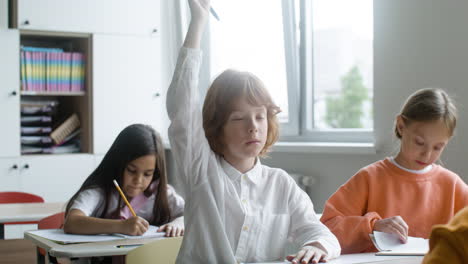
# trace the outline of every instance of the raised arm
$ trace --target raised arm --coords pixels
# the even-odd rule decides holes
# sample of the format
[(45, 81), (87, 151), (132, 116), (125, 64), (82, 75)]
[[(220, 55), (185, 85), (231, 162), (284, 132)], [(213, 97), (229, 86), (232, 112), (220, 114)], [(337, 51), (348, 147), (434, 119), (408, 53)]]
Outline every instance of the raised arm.
[(208, 18), (208, 14), (210, 6), (210, 0), (189, 0), (189, 2), (191, 13), (191, 19), (188, 31), (186, 35), (184, 43), (184, 47), (188, 48), (199, 49), (200, 47), (201, 40)]
[(208, 19), (209, 4), (209, 0), (189, 0), (192, 18), (190, 24), (185, 40), (184, 45), (180, 51), (172, 80), (167, 95), (167, 107), (168, 115), (171, 121), (168, 133), (172, 150), (177, 166), (180, 170), (176, 177), (180, 177), (178, 181), (185, 185), (185, 191), (190, 191), (186, 188), (191, 188), (204, 181), (206, 176), (206, 165), (212, 152), (204, 133), (200, 100), (198, 86), (202, 55), (200, 48), (201, 39)]

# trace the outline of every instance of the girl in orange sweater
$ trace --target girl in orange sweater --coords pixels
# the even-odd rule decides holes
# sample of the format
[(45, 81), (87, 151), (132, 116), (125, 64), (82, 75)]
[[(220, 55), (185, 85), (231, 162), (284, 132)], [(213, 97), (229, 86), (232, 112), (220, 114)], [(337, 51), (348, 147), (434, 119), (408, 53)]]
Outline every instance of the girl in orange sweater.
[(456, 109), (449, 96), (442, 89), (422, 89), (410, 96), (404, 105), (402, 111), (396, 118), (395, 133), (401, 142), (399, 153), (394, 157), (390, 157), (367, 166), (362, 169), (337, 190), (326, 202), (321, 220), (337, 237), (342, 248), (342, 253), (372, 252), (376, 250), (369, 237), (374, 230), (398, 235), (404, 244), (409, 236), (428, 238), (433, 224), (445, 224), (461, 209), (468, 204), (468, 187), (459, 176), (435, 163), (439, 158), (448, 142), (454, 134), (457, 116)]

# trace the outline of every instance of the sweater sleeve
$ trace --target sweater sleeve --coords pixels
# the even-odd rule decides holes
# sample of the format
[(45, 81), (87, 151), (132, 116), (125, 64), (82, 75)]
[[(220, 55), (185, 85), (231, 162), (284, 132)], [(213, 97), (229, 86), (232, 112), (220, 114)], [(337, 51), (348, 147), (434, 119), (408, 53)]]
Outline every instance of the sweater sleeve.
[(369, 184), (367, 180), (367, 172), (361, 171), (355, 175), (346, 183), (337, 190), (326, 202), (321, 221), (333, 232), (340, 242), (343, 254), (364, 252), (370, 250), (376, 251), (369, 236), (372, 232), (375, 221), (382, 219), (380, 215), (376, 212), (367, 212), (368, 197), (368, 193)]
[(454, 213), (456, 213), (465, 207), (468, 206), (468, 186), (457, 174), (457, 180), (455, 190), (455, 196)]

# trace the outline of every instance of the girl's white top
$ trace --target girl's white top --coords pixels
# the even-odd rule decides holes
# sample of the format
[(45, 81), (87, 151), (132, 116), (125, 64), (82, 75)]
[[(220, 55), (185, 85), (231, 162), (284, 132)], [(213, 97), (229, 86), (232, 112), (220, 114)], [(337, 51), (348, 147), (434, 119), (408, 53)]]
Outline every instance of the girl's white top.
[[(74, 202), (69, 209), (79, 209), (87, 216), (97, 217), (102, 215), (105, 205), (106, 200), (103, 189), (98, 188), (91, 188), (80, 192)], [(168, 204), (171, 211), (171, 221), (174, 219), (183, 215), (184, 204), (184, 200), (180, 195), (179, 196), (171, 185), (167, 185), (167, 192)], [(153, 219), (153, 211), (156, 193), (153, 193), (149, 198), (147, 202), (138, 210), (135, 211), (137, 215), (151, 222)], [(117, 210), (120, 194), (115, 190), (111, 193), (111, 197), (105, 217), (111, 217), (112, 213)]]
[(186, 201), (184, 215), (186, 228), (183, 242), (177, 261), (179, 263), (226, 263), (267, 261), (283, 259), (287, 239), (293, 239), (296, 243), (303, 245), (316, 241), (323, 245), (330, 257), (337, 257), (340, 253), (339, 240), (317, 219), (310, 197), (297, 186), (294, 180), (284, 171), (262, 165), (259, 160), (249, 172), (242, 174), (230, 165), (221, 157), (212, 151), (203, 131), (201, 105), (199, 100), (198, 79), (201, 61), (201, 50), (182, 47), (180, 51), (174, 75), (167, 96), (167, 108), (171, 124), (168, 132), (172, 150), (179, 170), (178, 180), (185, 185)]

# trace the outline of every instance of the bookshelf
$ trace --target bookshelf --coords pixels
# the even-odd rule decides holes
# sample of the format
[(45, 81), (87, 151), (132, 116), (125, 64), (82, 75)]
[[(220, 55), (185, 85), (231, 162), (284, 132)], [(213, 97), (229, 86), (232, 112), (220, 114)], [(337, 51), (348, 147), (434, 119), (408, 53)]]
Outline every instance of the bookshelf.
[[(0, 184), (0, 191), (25, 191), (39, 194), (47, 201), (63, 202), (70, 198), (84, 180), (96, 167), (120, 131), (125, 127), (134, 123), (143, 123), (151, 125), (161, 133), (168, 127), (163, 123), (165, 112), (165, 89), (160, 84), (160, 52), (161, 43), (159, 27), (159, 10), (160, 0), (143, 0), (139, 1), (117, 0), (40, 0), (0, 0), (0, 4), (8, 3), (8, 23), (0, 22), (0, 112), (2, 116), (2, 123), (0, 131), (0, 179), (4, 184)], [(79, 116), (81, 128), (81, 145), (79, 153), (63, 154), (21, 154), (21, 103), (29, 100), (57, 100), (60, 107), (57, 118), (62, 121), (74, 112)], [(52, 48), (61, 48), (66, 52), (82, 52), (86, 58), (84, 89), (79, 91), (58, 91), (22, 89), (21, 62), (21, 46)]]
[[(21, 155), (36, 154), (65, 153), (92, 153), (91, 142), (92, 126), (91, 121), (92, 111), (91, 104), (92, 82), (90, 66), (92, 61), (91, 52), (91, 34), (76, 33), (20, 30), (20, 76), (21, 82), (20, 86), (21, 124)], [(78, 135), (64, 143), (44, 141), (48, 139), (50, 133), (41, 133), (34, 135), (25, 134), (27, 128), (40, 126), (54, 130), (73, 114), (77, 114), (80, 123)], [(30, 102), (36, 102), (44, 105), (48, 102), (56, 102), (52, 108), (56, 108), (52, 113), (47, 115), (52, 117), (50, 122), (31, 125), (23, 122), (27, 115), (23, 110)], [(71, 84), (73, 79), (71, 75), (74, 71), (71, 66), (81, 67), (82, 71), (81, 86)], [(79, 65), (70, 60), (72, 54), (81, 54), (83, 59)], [(40, 51), (26, 51), (30, 47), (41, 49)], [(48, 52), (54, 49), (58, 49), (64, 52)], [(39, 143), (29, 139), (39, 140), (38, 136), (42, 137)], [(69, 55), (67, 60), (65, 55)], [(39, 132), (47, 132), (43, 130)]]

